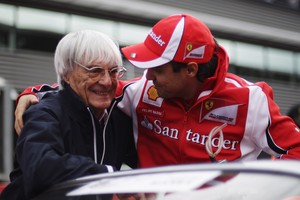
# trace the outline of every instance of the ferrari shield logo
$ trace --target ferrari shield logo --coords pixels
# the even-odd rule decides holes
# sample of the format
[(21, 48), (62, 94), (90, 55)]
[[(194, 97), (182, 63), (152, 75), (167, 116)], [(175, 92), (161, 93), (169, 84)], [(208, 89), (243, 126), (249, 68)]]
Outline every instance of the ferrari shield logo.
[(208, 110), (212, 109), (212, 108), (214, 104), (214, 102), (210, 100), (209, 100), (205, 102), (205, 106), (206, 110)]

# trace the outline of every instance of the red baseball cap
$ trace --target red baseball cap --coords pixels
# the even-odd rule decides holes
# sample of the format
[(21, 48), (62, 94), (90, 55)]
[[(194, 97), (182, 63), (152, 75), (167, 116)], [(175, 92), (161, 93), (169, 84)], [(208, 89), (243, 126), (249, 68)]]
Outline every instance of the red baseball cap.
[(193, 16), (186, 14), (180, 14), (176, 15), (172, 15), (161, 20), (153, 26), (144, 42), (142, 43), (122, 48), (122, 51), (125, 57), (135, 66), (141, 68), (150, 68), (159, 66), (167, 63), (173, 61), (184, 63), (194, 62), (199, 63), (206, 63), (211, 59), (216, 45), (213, 37), (208, 27), (202, 22)]

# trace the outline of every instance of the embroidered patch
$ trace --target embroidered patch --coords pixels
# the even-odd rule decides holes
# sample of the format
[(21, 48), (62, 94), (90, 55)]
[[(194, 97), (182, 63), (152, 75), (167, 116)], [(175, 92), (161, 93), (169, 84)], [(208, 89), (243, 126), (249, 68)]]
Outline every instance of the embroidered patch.
[(205, 106), (206, 110), (211, 110), (214, 104), (214, 102), (210, 100), (208, 100), (205, 102)]
[(197, 59), (201, 59), (204, 57), (205, 47), (207, 46), (203, 45), (199, 46), (195, 48), (196, 47), (191, 44), (192, 43), (187, 43), (186, 45), (184, 59), (191, 58)]
[(142, 98), (144, 103), (150, 104), (158, 107), (161, 107), (163, 100), (163, 98), (159, 97), (159, 96), (156, 89), (155, 88), (152, 83), (152, 82), (149, 81), (147, 84), (143, 93), (143, 97)]
[(153, 128), (152, 122), (151, 124), (145, 115), (144, 118), (141, 122), (141, 126), (142, 126), (150, 130), (154, 129)]
[(155, 116), (158, 117), (162, 117), (164, 116), (164, 112), (161, 110), (155, 110), (151, 108), (139, 108), (139, 110), (142, 114)]
[(148, 90), (147, 92), (148, 96), (149, 99), (155, 101), (156, 101), (159, 96), (158, 95), (157, 91), (154, 86), (151, 86)]
[(203, 118), (204, 119), (225, 123), (232, 124), (230, 125), (235, 125), (236, 123), (236, 119), (239, 105), (228, 105), (230, 106), (225, 106), (214, 109), (207, 113)]

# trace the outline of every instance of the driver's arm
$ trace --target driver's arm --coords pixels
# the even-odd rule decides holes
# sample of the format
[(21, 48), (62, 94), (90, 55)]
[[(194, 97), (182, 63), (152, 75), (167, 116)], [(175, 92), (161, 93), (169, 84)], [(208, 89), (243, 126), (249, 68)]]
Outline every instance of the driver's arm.
[(27, 108), (31, 105), (38, 103), (41, 98), (46, 92), (57, 91), (58, 89), (58, 85), (56, 84), (51, 85), (41, 84), (42, 85), (33, 86), (26, 88), (18, 97), (16, 103), (15, 117), (15, 121), (14, 126), (17, 133), (19, 135), (23, 126), (23, 120), (22, 118), (23, 114)]

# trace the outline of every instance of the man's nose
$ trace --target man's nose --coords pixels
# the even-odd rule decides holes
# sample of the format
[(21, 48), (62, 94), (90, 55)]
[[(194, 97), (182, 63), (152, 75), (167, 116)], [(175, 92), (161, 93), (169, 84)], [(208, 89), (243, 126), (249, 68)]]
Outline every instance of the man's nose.
[(147, 69), (146, 75), (146, 79), (149, 80), (153, 80), (154, 78), (154, 74), (152, 69)]
[(109, 72), (110, 71), (105, 70), (103, 75), (102, 76), (99, 80), (98, 82), (105, 85), (112, 85), (112, 78)]

